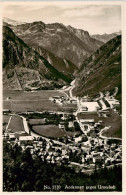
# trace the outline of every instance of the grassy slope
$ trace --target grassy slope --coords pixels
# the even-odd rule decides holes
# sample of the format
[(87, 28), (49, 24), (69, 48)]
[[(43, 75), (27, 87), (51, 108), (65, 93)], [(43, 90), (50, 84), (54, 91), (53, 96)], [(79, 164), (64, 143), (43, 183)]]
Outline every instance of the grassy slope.
[(118, 99), (121, 100), (121, 36), (118, 36), (110, 41), (104, 45), (99, 49), (90, 57), (87, 59), (80, 69), (77, 74), (77, 80), (75, 89), (73, 91), (74, 95), (81, 96), (89, 94), (90, 95), (95, 95), (102, 91), (104, 91), (103, 92), (108, 90), (110, 91), (114, 89), (114, 87), (118, 87), (119, 89), (117, 96)]
[[(114, 88), (118, 86), (118, 92), (116, 96), (116, 97), (120, 102), (121, 104), (121, 36), (117, 36), (117, 37), (111, 40), (96, 51), (93, 55), (88, 58), (82, 66), (80, 70), (77, 77), (76, 86), (73, 91), (73, 93), (77, 96), (90, 95), (94, 96), (100, 92), (110, 91), (112, 93), (114, 92)], [(105, 132), (104, 133), (103, 135), (121, 138), (122, 134), (121, 125), (121, 117), (117, 114), (113, 112), (111, 112), (109, 116), (109, 117), (101, 119), (103, 120), (103, 126), (111, 126), (111, 128)], [(120, 104), (119, 113), (121, 113), (121, 106)]]

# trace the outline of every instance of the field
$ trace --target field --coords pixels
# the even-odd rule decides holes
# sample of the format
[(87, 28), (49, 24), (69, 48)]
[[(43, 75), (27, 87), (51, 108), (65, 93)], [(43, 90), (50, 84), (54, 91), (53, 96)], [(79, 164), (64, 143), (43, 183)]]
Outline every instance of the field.
[(104, 117), (104, 121), (103, 125), (106, 126), (111, 126), (111, 128), (106, 131), (103, 132), (105, 133), (101, 134), (108, 137), (113, 137), (122, 138), (122, 133), (121, 122), (122, 124), (121, 119), (121, 117), (116, 113), (112, 110), (109, 112), (109, 117), (105, 118)]
[(87, 113), (89, 112), (85, 113), (80, 113), (77, 115), (79, 119), (94, 119), (95, 122), (98, 122), (100, 119), (101, 121), (101, 119), (95, 111), (95, 113), (93, 112)]
[(8, 129), (12, 129), (10, 130), (15, 133), (15, 132), (24, 131), (25, 131), (24, 128), (23, 122), (22, 118), (21, 118), (17, 116), (12, 116)]
[(96, 123), (97, 122), (100, 120), (102, 121), (102, 126), (103, 126), (102, 128), (106, 127), (111, 126), (111, 128), (103, 133), (102, 135), (109, 137), (115, 137), (120, 138), (122, 137), (121, 122), (121, 117), (116, 113), (112, 110), (109, 110), (107, 114), (109, 116), (107, 117), (99, 117), (97, 113), (84, 113), (78, 114), (78, 118), (83, 119), (81, 118), (86, 119), (94, 119)]
[(31, 127), (33, 128), (31, 129), (35, 130), (33, 131), (40, 135), (48, 137), (52, 137), (57, 138), (58, 137), (62, 137), (66, 135), (66, 132), (61, 130), (58, 126), (54, 125), (35, 125)]
[(43, 125), (45, 122), (45, 120), (43, 119), (29, 119), (29, 124), (32, 125)]
[(24, 91), (8, 90), (4, 90), (3, 93), (3, 97), (4, 101), (7, 97), (11, 97), (13, 101), (14, 100), (38, 100), (49, 99), (50, 96), (56, 96), (65, 95), (65, 94), (60, 92), (56, 90), (49, 90), (33, 91), (34, 92), (30, 91)]
[[(43, 90), (41, 91), (32, 92), (16, 91), (4, 91), (3, 94), (3, 108), (5, 109), (9, 109), (14, 112), (18, 112), (35, 111), (40, 111), (40, 112), (45, 110), (54, 111), (71, 111), (77, 107), (76, 105), (72, 104), (65, 105), (65, 104), (62, 106), (53, 102), (52, 103), (49, 99), (49, 97), (56, 96), (60, 96), (65, 95), (65, 94), (55, 90)], [(7, 99), (8, 97), (12, 98), (8, 100)]]

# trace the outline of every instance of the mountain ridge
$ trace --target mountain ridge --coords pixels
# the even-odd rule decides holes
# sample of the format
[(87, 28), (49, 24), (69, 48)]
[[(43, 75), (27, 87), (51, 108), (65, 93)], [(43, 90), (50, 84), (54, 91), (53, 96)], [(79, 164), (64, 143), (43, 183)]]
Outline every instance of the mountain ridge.
[[(61, 58), (65, 58), (65, 59), (70, 61), (78, 67), (80, 66), (84, 59), (85, 59), (92, 54), (91, 53), (95, 50), (100, 46), (104, 44), (103, 43), (94, 39), (89, 35), (90, 38), (90, 44), (89, 44), (89, 40), (86, 44), (86, 38), (82, 41), (76, 34), (71, 31), (64, 25), (60, 23), (56, 23), (46, 24), (41, 21), (37, 22), (28, 23), (15, 26), (11, 25), (11, 29), (15, 32), (16, 35), (29, 45), (32, 46), (37, 47), (41, 47), (56, 55)], [(88, 46), (91, 44), (92, 41), (92, 46)]]
[(121, 31), (112, 33), (108, 34), (106, 33), (102, 34), (98, 34), (92, 35), (92, 37), (105, 43), (119, 35), (121, 35)]
[[(22, 84), (24, 90), (25, 89), (29, 87), (30, 90), (30, 86), (35, 86), (36, 88), (37, 84), (39, 88), (44, 87), (55, 88), (57, 85), (57, 87), (61, 85), (62, 86), (71, 82), (71, 78), (66, 76), (61, 72), (60, 72), (48, 62), (45, 58), (35, 51), (29, 47), (26, 43), (16, 36), (12, 30), (8, 27), (4, 26), (3, 29), (3, 67), (4, 71), (3, 82), (5, 88), (11, 86), (11, 88), (18, 87), (14, 85), (18, 84), (16, 80), (15, 82), (15, 77), (18, 76), (18, 78)], [(14, 84), (10, 85), (11, 81)], [(16, 70), (16, 75), (15, 73)]]

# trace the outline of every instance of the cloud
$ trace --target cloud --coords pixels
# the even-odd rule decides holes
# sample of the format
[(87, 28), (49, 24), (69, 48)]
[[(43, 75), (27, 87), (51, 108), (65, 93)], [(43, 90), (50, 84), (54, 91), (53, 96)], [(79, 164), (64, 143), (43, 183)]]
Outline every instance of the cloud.
[(50, 23), (57, 22), (62, 23), (65, 25), (70, 25), (76, 28), (87, 30), (92, 34), (101, 33), (110, 33), (116, 31), (121, 30), (121, 6), (119, 5), (96, 5), (92, 4), (88, 5), (84, 4), (81, 2), (73, 2), (68, 4), (68, 2), (63, 3), (61, 2), (40, 2), (42, 3), (37, 3), (29, 5), (30, 4), (14, 5), (6, 5), (5, 4), (3, 13), (5, 18), (6, 17), (19, 21), (25, 22), (42, 21), (46, 23)]

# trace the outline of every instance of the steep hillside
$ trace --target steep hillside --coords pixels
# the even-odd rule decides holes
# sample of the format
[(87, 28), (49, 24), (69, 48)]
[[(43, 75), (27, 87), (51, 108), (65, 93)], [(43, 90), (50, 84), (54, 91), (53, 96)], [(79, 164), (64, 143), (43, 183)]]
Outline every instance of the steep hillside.
[(115, 87), (118, 87), (118, 92), (117, 97), (120, 101), (121, 99), (121, 36), (117, 36), (117, 37), (111, 40), (104, 45), (99, 49), (92, 55), (87, 59), (86, 58), (85, 62), (77, 73), (76, 75), (77, 77), (75, 84), (75, 88), (73, 90), (74, 95), (78, 96), (89, 95), (95, 95), (99, 93), (100, 92), (104, 92), (108, 90), (113, 91)]
[(52, 65), (59, 71), (68, 76), (71, 78), (74, 78), (73, 74), (74, 74), (77, 69), (77, 68), (73, 63), (68, 60), (60, 58), (54, 54), (50, 52), (42, 47), (38, 47), (35, 46), (31, 48), (33, 49), (42, 56)]
[[(40, 21), (41, 22), (36, 22), (30, 23), (14, 26), (12, 24), (11, 28), (19, 38), (20, 38), (26, 43), (32, 46), (42, 47), (47, 50), (61, 58), (69, 60), (77, 66), (77, 67), (81, 65), (84, 59), (88, 56), (99, 47), (102, 43), (99, 41), (95, 40), (89, 36), (90, 35), (84, 37), (83, 41), (74, 33), (65, 26), (63, 24), (57, 23), (50, 24), (46, 24)], [(89, 45), (92, 43), (93, 47)]]
[(116, 37), (116, 36), (121, 34), (121, 32), (116, 33), (115, 31), (115, 33), (107, 34), (106, 33), (101, 35), (97, 34), (96, 35), (92, 35), (92, 38), (96, 38), (94, 39), (101, 41), (105, 43), (112, 39)]
[(59, 87), (67, 84), (71, 82), (71, 78), (65, 75), (61, 72), (60, 72), (56, 69), (42, 56), (31, 48), (14, 34), (12, 30), (8, 27), (4, 26), (3, 29), (3, 85), (5, 89), (35, 89), (39, 89), (43, 88), (48, 89), (54, 89), (55, 87)]
[(71, 25), (67, 26), (67, 29), (76, 36), (83, 42), (87, 44), (90, 49), (94, 51), (99, 48), (99, 47), (103, 45), (103, 42), (98, 40), (96, 40), (96, 39), (91, 37), (88, 32), (81, 29), (77, 29), (72, 27), (70, 26)]

